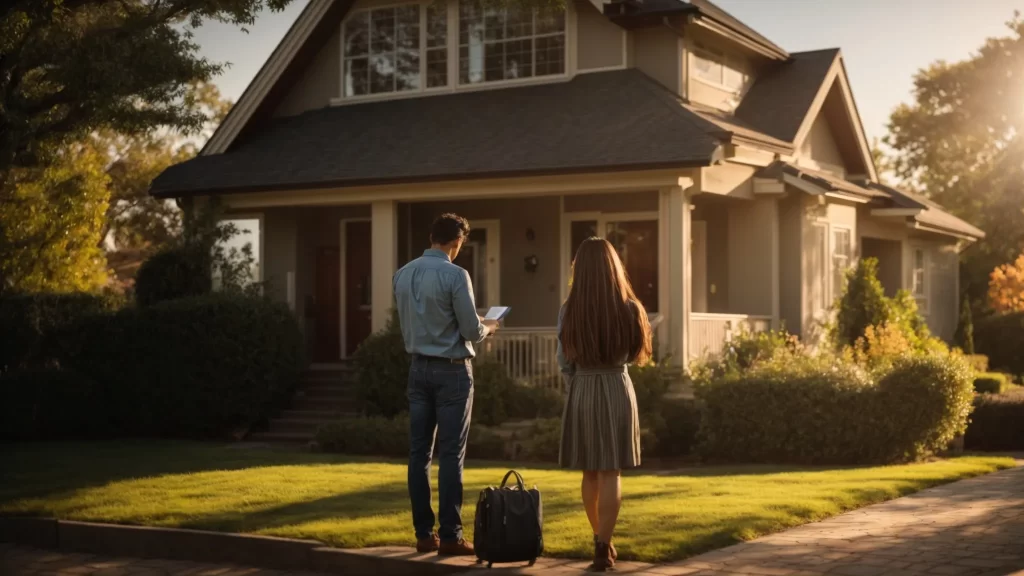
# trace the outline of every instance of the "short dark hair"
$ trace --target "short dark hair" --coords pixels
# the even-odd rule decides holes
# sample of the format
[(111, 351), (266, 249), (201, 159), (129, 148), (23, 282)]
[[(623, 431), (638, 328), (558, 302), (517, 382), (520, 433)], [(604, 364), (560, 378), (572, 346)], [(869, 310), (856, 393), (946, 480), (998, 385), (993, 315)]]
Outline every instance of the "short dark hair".
[(470, 226), (468, 220), (454, 213), (445, 213), (436, 218), (431, 226), (430, 239), (433, 244), (442, 245), (448, 244), (460, 238), (468, 238), (470, 231)]

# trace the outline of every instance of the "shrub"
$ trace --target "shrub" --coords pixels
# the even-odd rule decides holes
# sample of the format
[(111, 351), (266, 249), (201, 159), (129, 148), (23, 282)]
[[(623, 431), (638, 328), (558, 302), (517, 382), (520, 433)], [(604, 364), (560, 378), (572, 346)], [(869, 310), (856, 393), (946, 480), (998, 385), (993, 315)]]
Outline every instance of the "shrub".
[(137, 273), (135, 284), (135, 299), (140, 306), (149, 306), (165, 301), (200, 296), (210, 293), (213, 288), (211, 276), (212, 257), (202, 246), (194, 245), (173, 246), (157, 253), (143, 262)]
[(965, 427), (972, 391), (967, 365), (955, 357), (914, 357), (896, 362), (892, 370), (875, 385), (863, 370), (837, 357), (821, 356), (790, 359), (760, 364), (744, 374), (734, 373), (698, 384), (698, 399), (703, 406), (699, 436), (701, 453), (709, 458), (737, 461), (848, 464), (911, 461), (942, 448)]
[(1008, 378), (1005, 374), (997, 373), (982, 373), (975, 376), (973, 383), (974, 389), (978, 394), (1000, 394), (1006, 391), (1010, 384)]
[(409, 421), (406, 415), (393, 418), (386, 418), (378, 416), (351, 418), (345, 418), (321, 427), (316, 433), (316, 441), (321, 449), (325, 451), (349, 454), (390, 456), (401, 457), (409, 455)]
[(968, 355), (975, 355), (973, 317), (969, 298), (965, 296), (962, 302), (958, 324), (954, 339), (955, 344), (960, 347), (963, 352)]
[(487, 459), (503, 459), (508, 456), (507, 443), (507, 439), (492, 428), (479, 424), (473, 423), (470, 428), (467, 444), (467, 457)]
[(847, 273), (847, 283), (839, 303), (832, 338), (838, 347), (853, 346), (859, 338), (863, 337), (868, 327), (881, 325), (890, 320), (890, 308), (889, 299), (885, 296), (883, 287), (877, 277), (878, 260), (874, 258), (862, 258), (856, 267)]
[(988, 356), (990, 368), (1013, 374), (1024, 374), (1024, 356), (1021, 352), (1024, 348), (1024, 312), (989, 317), (979, 320), (975, 326), (975, 344), (978, 352)]
[(531, 419), (561, 417), (564, 406), (564, 397), (560, 391), (550, 388), (521, 384), (510, 378), (504, 365), (496, 362), (484, 360), (474, 365), (474, 390), (473, 421), (488, 426), (497, 426), (511, 420), (527, 420)]
[(113, 310), (121, 306), (122, 301), (118, 296), (110, 294), (100, 295), (84, 293), (65, 294), (39, 294), (6, 296), (0, 299), (0, 375), (6, 370), (36, 370), (55, 367), (59, 350), (56, 346), (58, 335), (83, 317), (101, 312)]
[(642, 432), (641, 439), (644, 456), (678, 457), (690, 455), (695, 447), (700, 421), (700, 412), (692, 400), (677, 400), (661, 399), (656, 411), (647, 412), (641, 411), (640, 415)]
[(964, 357), (965, 360), (974, 371), (981, 373), (988, 372), (989, 368), (989, 360), (987, 356), (980, 354), (969, 354)]
[(727, 345), (723, 353), (694, 366), (694, 376), (697, 381), (723, 377), (730, 374), (739, 374), (765, 362), (786, 358), (802, 356), (807, 354), (796, 338), (782, 330), (763, 332), (743, 332), (735, 336)]
[(82, 439), (109, 435), (112, 431), (112, 425), (96, 383), (81, 375), (67, 370), (45, 369), (16, 370), (0, 378), (0, 438), (14, 440), (44, 440), (66, 438)]
[(358, 402), (362, 412), (370, 416), (383, 416), (389, 418), (407, 412), (408, 408), (407, 392), (410, 358), (406, 351), (396, 310), (392, 309), (391, 315), (384, 329), (369, 336), (359, 346), (353, 358), (353, 365), (355, 370)]
[(1024, 450), (1024, 389), (1017, 389), (1005, 394), (992, 394), (978, 395), (974, 401), (974, 411), (964, 439), (965, 448), (970, 450), (1007, 451), (1015, 451)]
[(561, 437), (561, 418), (550, 418), (537, 420), (522, 436), (520, 443), (521, 452), (517, 455), (517, 459), (530, 461), (556, 463), (559, 456)]
[(245, 428), (275, 412), (289, 398), (303, 364), (303, 340), (295, 318), (285, 305), (252, 298), (221, 294), (166, 302), (143, 309), (134, 308), (85, 318), (61, 339), (65, 367), (97, 383), (99, 396), (116, 434), (174, 437), (216, 437)]
[(998, 266), (991, 272), (988, 293), (989, 304), (996, 313), (1015, 313), (1024, 312), (1024, 254), (1022, 254), (1013, 262)]

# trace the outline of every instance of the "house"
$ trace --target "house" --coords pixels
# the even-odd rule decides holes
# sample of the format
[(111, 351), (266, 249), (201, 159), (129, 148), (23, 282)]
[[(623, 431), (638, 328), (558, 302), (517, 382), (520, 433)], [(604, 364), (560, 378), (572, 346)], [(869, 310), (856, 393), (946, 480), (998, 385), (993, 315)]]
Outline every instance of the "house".
[(949, 340), (955, 329), (958, 307), (958, 252), (984, 234), (927, 199), (880, 184), (839, 49), (790, 53), (706, 0), (569, 0), (564, 9), (535, 11), (486, 7), (477, 0), (312, 0), (197, 158), (169, 168), (151, 186), (154, 196), (204, 202), (216, 196), (232, 218), (248, 223), (259, 248), (259, 274), (273, 296), (288, 302), (303, 323), (313, 361), (330, 363), (346, 356), (390, 315), (392, 273), (427, 247), (429, 222), (442, 211), (468, 216), (474, 229), (459, 261), (472, 276), (480, 306), (511, 305), (507, 326), (489, 346), (517, 376), (539, 378), (553, 375), (556, 312), (567, 291), (571, 260), (578, 243), (595, 234), (615, 243), (641, 300), (656, 319), (660, 346), (678, 360), (717, 351), (735, 330), (781, 327), (810, 339), (816, 336), (842, 286), (845, 270), (861, 257), (877, 257), (885, 290), (910, 289), (934, 333)]

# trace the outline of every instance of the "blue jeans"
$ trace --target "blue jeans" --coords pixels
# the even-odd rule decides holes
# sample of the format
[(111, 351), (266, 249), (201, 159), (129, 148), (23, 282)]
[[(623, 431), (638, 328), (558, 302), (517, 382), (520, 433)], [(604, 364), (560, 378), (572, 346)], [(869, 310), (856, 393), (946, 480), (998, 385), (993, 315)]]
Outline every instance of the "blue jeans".
[(429, 538), (433, 532), (435, 517), (431, 502), (430, 471), (435, 435), (438, 443), (439, 473), (439, 537), (446, 542), (456, 542), (463, 537), (461, 511), (463, 499), (463, 469), (473, 401), (473, 377), (471, 364), (453, 364), (414, 358), (411, 364), (407, 391), (410, 417), (410, 457), (408, 471), (408, 485), (411, 501), (415, 532), (418, 539)]

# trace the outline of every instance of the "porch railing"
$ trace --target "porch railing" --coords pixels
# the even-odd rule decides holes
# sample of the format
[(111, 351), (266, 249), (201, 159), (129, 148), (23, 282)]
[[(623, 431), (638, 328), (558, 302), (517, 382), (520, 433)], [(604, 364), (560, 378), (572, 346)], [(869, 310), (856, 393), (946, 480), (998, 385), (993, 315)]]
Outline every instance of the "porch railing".
[(505, 365), (511, 378), (517, 381), (561, 389), (562, 381), (557, 361), (557, 331), (555, 327), (525, 327), (523, 328), (502, 328), (495, 335), (484, 342), (481, 353), (484, 358), (500, 362)]
[(759, 316), (732, 314), (722, 314), (692, 313), (690, 324), (690, 355), (692, 359), (697, 359), (722, 352), (729, 341), (736, 335), (744, 331), (751, 332), (764, 332), (772, 329), (772, 318), (768, 316)]

